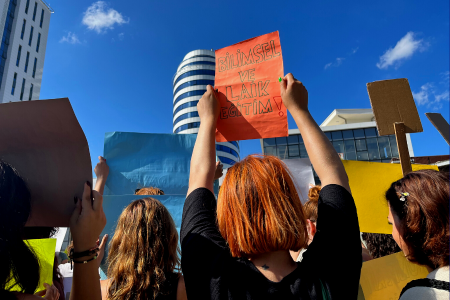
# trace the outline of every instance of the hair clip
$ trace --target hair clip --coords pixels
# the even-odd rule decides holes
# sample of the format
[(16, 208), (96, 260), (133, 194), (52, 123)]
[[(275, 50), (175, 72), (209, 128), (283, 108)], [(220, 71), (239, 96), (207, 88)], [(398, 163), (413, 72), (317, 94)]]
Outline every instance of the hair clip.
[(410, 194), (407, 192), (403, 192), (399, 195), (401, 195), (400, 200), (401, 201), (405, 202), (404, 201), (406, 200), (406, 196), (407, 198)]

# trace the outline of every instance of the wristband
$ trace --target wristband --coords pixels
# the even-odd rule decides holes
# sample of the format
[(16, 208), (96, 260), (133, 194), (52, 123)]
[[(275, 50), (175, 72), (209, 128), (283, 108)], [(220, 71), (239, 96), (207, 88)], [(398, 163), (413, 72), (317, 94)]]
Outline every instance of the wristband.
[(69, 254), (69, 258), (72, 260), (78, 258), (84, 257), (86, 256), (90, 256), (94, 254), (97, 254), (99, 250), (99, 247), (97, 247), (81, 252), (74, 252), (74, 248), (71, 249)]
[(73, 268), (72, 262), (81, 264), (85, 264), (89, 262), (97, 259), (98, 258), (98, 254), (97, 254), (92, 258), (87, 260), (81, 261), (79, 261), (71, 260), (71, 271)]

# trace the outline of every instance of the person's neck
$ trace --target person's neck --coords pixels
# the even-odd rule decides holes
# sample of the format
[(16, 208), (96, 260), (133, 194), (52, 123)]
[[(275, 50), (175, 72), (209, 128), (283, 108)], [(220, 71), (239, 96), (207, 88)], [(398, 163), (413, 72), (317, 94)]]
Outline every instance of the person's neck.
[(297, 267), (297, 263), (293, 261), (293, 260), (288, 250), (280, 250), (278, 251), (270, 252), (249, 257), (249, 259), (264, 276), (271, 281), (278, 282), (295, 270)]

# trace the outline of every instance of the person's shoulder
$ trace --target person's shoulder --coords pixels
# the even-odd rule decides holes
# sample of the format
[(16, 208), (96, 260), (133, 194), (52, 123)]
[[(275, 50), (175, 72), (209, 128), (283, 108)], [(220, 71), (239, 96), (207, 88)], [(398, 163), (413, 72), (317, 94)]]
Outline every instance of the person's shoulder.
[(319, 196), (319, 203), (322, 202), (333, 202), (337, 200), (352, 199), (353, 199), (352, 195), (351, 194), (347, 189), (340, 185), (336, 184), (329, 184), (321, 188), (321, 190)]
[(412, 299), (417, 300), (439, 300), (443, 299), (448, 300), (449, 298), (449, 291), (446, 291), (433, 288), (431, 287), (417, 286), (409, 289), (405, 291), (399, 300), (408, 300)]
[(101, 287), (101, 291), (102, 299), (103, 300), (107, 299), (107, 295), (109, 287), (110, 281), (110, 279), (105, 279), (107, 280), (100, 280)]
[(211, 197), (215, 199), (215, 197), (213, 193), (208, 189), (203, 187), (199, 187), (194, 190), (187, 195), (187, 199), (196, 198), (211, 198)]

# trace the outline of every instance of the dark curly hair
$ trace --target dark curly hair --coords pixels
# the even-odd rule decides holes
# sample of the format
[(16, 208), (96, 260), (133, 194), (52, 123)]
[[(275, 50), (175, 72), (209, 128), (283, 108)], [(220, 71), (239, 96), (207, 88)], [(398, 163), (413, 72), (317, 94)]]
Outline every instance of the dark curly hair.
[(390, 234), (367, 233), (363, 233), (362, 236), (367, 245), (367, 248), (374, 259), (389, 255), (401, 251), (401, 250), (393, 238)]
[[(434, 269), (449, 265), (449, 177), (448, 173), (442, 173), (432, 170), (420, 170), (408, 174), (403, 178), (393, 183), (387, 191), (385, 196), (392, 212), (397, 216), (400, 221), (399, 233), (402, 237), (408, 249), (408, 254), (407, 258), (411, 261)], [(400, 201), (400, 194), (405, 192), (409, 193), (405, 201)]]

